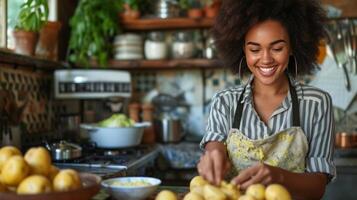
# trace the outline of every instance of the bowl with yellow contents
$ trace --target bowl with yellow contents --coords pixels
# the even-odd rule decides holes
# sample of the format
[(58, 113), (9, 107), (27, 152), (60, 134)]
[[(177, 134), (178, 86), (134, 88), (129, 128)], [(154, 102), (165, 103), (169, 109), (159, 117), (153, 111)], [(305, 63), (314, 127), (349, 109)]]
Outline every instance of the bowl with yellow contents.
[(104, 180), (101, 184), (104, 189), (113, 197), (116, 199), (135, 200), (142, 200), (147, 198), (153, 194), (154, 194), (158, 187), (161, 183), (161, 180), (156, 178), (148, 177), (119, 177), (117, 178), (113, 178)]

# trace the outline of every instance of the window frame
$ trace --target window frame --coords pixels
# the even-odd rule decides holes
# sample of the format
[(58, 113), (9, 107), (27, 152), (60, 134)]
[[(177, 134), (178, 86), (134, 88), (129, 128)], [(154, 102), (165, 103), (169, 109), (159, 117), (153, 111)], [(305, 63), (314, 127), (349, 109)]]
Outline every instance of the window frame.
[(7, 0), (0, 0), (0, 48), (7, 48)]

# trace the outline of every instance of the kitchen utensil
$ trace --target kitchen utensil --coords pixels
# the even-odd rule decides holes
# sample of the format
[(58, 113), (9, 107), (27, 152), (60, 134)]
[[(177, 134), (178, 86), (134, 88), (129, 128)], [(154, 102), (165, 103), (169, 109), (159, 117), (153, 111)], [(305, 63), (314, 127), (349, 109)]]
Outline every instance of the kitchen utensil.
[(154, 0), (156, 1), (152, 1), (152, 5), (154, 13), (154, 16), (160, 18), (172, 18), (179, 17), (179, 13), (180, 9), (178, 4), (177, 1), (173, 0)]
[(122, 148), (136, 146), (140, 144), (142, 139), (144, 128), (149, 127), (151, 123), (145, 122), (141, 123), (137, 123), (132, 127), (100, 127), (95, 124), (81, 124), (80, 127), (86, 130), (89, 136), (89, 138), (92, 142), (96, 143), (97, 147), (104, 148)]
[(163, 142), (164, 143), (175, 142), (180, 142), (184, 135), (184, 131), (183, 129), (181, 120), (179, 119), (172, 118), (168, 117), (164, 117), (163, 119), (156, 119), (154, 123), (155, 125), (155, 129), (158, 136), (159, 141)]
[(59, 116), (59, 121), (58, 125), (59, 125), (58, 129), (60, 133), (63, 137), (65, 139), (77, 141), (79, 141), (80, 137), (80, 133), (79, 135), (80, 129), (80, 121), (81, 123), (80, 116), (77, 114), (64, 114)]
[(61, 140), (60, 142), (56, 143), (48, 144), (50, 143), (44, 142), (46, 143), (46, 147), (51, 153), (52, 159), (55, 160), (63, 160), (74, 159), (82, 156), (82, 147), (76, 144), (67, 142), (68, 141)]
[(328, 27), (329, 27), (328, 31), (330, 40), (331, 40), (329, 44), (328, 43), (328, 47), (332, 53), (334, 59), (336, 63), (339, 68), (342, 68), (344, 75), (344, 83), (347, 90), (348, 91), (352, 90), (351, 89), (350, 79), (349, 76), (348, 71), (346, 66), (347, 64), (346, 56), (344, 51), (345, 49), (345, 42), (343, 39), (341, 24), (337, 21), (333, 21)]
[(344, 132), (342, 132), (341, 135), (341, 143), (340, 147), (343, 148), (348, 148), (352, 147), (351, 138), (351, 137), (348, 133)]
[(0, 192), (0, 199), (13, 200), (70, 200), (68, 199), (77, 200), (86, 200), (90, 199), (99, 192), (101, 179), (100, 177), (94, 174), (88, 173), (81, 173), (79, 174), (82, 184), (82, 188), (70, 191), (64, 192), (54, 192), (41, 194), (25, 195), (17, 195), (16, 193), (10, 192)]
[(146, 199), (153, 194), (154, 194), (158, 187), (161, 183), (161, 180), (156, 178), (146, 177), (121, 177), (119, 178), (114, 178), (105, 180), (101, 183), (102, 187), (103, 188), (113, 197), (118, 200), (124, 199), (129, 200), (142, 200)]

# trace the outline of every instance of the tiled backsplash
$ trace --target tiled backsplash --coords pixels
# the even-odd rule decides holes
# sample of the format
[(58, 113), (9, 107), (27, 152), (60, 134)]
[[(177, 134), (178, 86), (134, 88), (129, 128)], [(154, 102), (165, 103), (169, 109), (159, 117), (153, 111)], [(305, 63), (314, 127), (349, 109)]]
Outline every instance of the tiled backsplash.
[(18, 107), (22, 103), (24, 103), (20, 101), (27, 101), (27, 104), (24, 110), (22, 120), (22, 125), (24, 125), (26, 132), (31, 133), (48, 131), (52, 129), (53, 113), (51, 98), (52, 78), (51, 74), (47, 74), (39, 72), (38, 73), (31, 71), (17, 69), (6, 67), (2, 67), (0, 63), (0, 90), (10, 92), (14, 95), (14, 99), (10, 101), (15, 101)]
[(133, 80), (134, 90), (136, 93), (134, 96), (134, 101), (144, 102), (149, 101), (153, 96), (150, 94), (167, 94), (173, 97), (180, 98), (183, 103), (188, 105), (187, 107), (183, 107), (180, 111), (176, 111), (185, 119), (187, 131), (191, 134), (197, 135), (201, 135), (204, 133), (207, 115), (209, 111), (209, 107), (211, 99), (216, 92), (225, 88), (238, 84), (242, 81), (238, 77), (234, 75), (227, 69), (215, 69), (213, 70), (170, 70), (151, 72), (139, 72), (133, 73)]

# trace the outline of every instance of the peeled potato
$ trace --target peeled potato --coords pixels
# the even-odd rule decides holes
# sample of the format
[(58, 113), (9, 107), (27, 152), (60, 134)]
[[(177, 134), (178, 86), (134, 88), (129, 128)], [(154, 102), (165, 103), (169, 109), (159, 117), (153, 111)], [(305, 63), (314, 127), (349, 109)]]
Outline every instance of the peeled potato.
[(203, 191), (205, 200), (226, 200), (226, 196), (220, 189), (220, 188), (214, 186), (209, 184), (207, 184), (203, 187)]
[(240, 196), (241, 197), (237, 200), (257, 200), (255, 198), (249, 195), (245, 194), (246, 195)]
[(192, 191), (195, 187), (199, 186), (203, 186), (209, 183), (201, 176), (195, 176), (190, 182), (190, 191)]
[(155, 200), (177, 200), (177, 198), (176, 194), (171, 191), (167, 190), (163, 190), (156, 196)]
[(266, 200), (292, 200), (292, 198), (290, 194), (287, 189), (283, 186), (279, 184), (272, 184), (268, 186), (265, 191), (265, 196)]
[(198, 194), (193, 192), (190, 192), (184, 196), (183, 200), (205, 200), (202, 196)]
[(220, 190), (227, 196), (228, 200), (236, 200), (240, 197), (240, 193), (238, 189), (235, 185), (228, 183), (227, 184), (224, 180), (223, 182), (222, 180)]
[(264, 200), (265, 196), (265, 186), (261, 184), (254, 184), (250, 185), (247, 189), (246, 194), (247, 194), (253, 197), (257, 200)]

